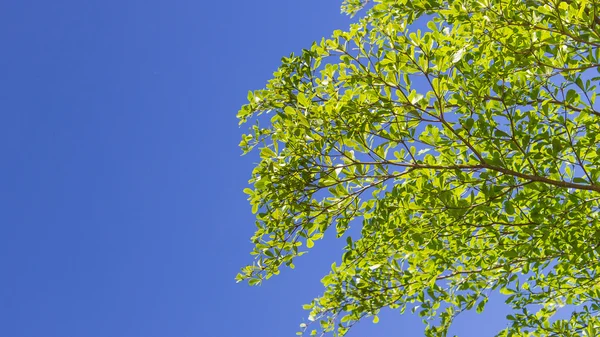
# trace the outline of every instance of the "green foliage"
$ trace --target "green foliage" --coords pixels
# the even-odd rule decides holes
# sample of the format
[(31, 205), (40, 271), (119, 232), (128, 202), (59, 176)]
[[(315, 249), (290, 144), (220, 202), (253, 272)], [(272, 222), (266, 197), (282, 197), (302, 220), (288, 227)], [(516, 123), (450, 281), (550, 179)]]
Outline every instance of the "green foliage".
[[(287, 56), (264, 90), (253, 91), (238, 116), (241, 123), (256, 122), (240, 144), (245, 153), (257, 148), (261, 159), (252, 174), (253, 189), (245, 189), (256, 216), (255, 263), (244, 268), (237, 278), (255, 284), (276, 274), (330, 231), (341, 238), (350, 225), (362, 226), (360, 238), (348, 238), (341, 264), (333, 264), (330, 273), (323, 278), (324, 294), (306, 306), (310, 321), (317, 323), (301, 326), (310, 335), (331, 332), (342, 336), (354, 323), (370, 315), (375, 323), (380, 309), (412, 310), (423, 317), (427, 336), (444, 336), (456, 315), (465, 310), (483, 311), (490, 292), (499, 291), (514, 311), (508, 318), (508, 327), (496, 336), (597, 336), (600, 332), (600, 221), (600, 114), (595, 105), (600, 59), (600, 9), (594, 1), (506, 0), (378, 0), (366, 7), (365, 1), (347, 0), (342, 8), (349, 14), (366, 11), (360, 22), (315, 44), (300, 55)], [(558, 308), (573, 304), (577, 309), (568, 319), (550, 319)]]

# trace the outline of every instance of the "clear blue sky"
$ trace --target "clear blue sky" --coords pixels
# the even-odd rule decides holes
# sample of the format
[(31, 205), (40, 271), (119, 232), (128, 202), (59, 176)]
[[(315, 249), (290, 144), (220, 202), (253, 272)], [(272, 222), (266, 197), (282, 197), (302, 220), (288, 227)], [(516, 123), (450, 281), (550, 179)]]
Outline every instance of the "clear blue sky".
[[(348, 25), (350, 19), (339, 14), (340, 0), (275, 1), (109, 0), (4, 0), (0, 2), (0, 282), (0, 337), (167, 337), (218, 336), (278, 337), (293, 336), (306, 314), (300, 307), (321, 292), (319, 281), (344, 244), (328, 241), (297, 262), (296, 271), (287, 271), (258, 288), (233, 282), (240, 266), (251, 261), (249, 240), (255, 225), (244, 193), (255, 157), (241, 157), (237, 146), (242, 132), (235, 117), (249, 89), (261, 89), (278, 65), (280, 58)], [(378, 325), (362, 323), (349, 336), (423, 336), (419, 318), (386, 312)], [(483, 316), (468, 315), (460, 318), (454, 331), (465, 336), (486, 336), (504, 325), (504, 309), (492, 306)]]

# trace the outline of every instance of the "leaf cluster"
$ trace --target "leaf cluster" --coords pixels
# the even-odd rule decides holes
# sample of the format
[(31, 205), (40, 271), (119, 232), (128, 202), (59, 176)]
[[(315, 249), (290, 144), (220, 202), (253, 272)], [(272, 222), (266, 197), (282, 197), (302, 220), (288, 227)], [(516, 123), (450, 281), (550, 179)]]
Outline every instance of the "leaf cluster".
[[(257, 151), (261, 159), (254, 169), (247, 194), (256, 214), (255, 263), (243, 268), (237, 279), (256, 284), (277, 274), (329, 232), (342, 238), (350, 225), (362, 226), (359, 239), (348, 238), (340, 264), (333, 264), (330, 273), (323, 278), (324, 294), (305, 306), (317, 327), (301, 326), (310, 335), (332, 332), (341, 336), (364, 317), (375, 316), (383, 309), (412, 310), (424, 318), (426, 336), (445, 336), (455, 316), (466, 310), (483, 311), (490, 293), (498, 289), (513, 310), (506, 328), (496, 336), (597, 336), (600, 332), (600, 223), (598, 219), (600, 192), (600, 114), (596, 103), (600, 50), (600, 9), (595, 1), (513, 0), (377, 0), (369, 8), (363, 18), (346, 31), (338, 31), (297, 55), (286, 56), (265, 89), (249, 93), (249, 103), (238, 112), (241, 123), (254, 123), (240, 144), (244, 152)], [(552, 319), (558, 308), (569, 304), (577, 308), (568, 319)], [(350, 0), (342, 8), (351, 15), (357, 13), (366, 2)]]

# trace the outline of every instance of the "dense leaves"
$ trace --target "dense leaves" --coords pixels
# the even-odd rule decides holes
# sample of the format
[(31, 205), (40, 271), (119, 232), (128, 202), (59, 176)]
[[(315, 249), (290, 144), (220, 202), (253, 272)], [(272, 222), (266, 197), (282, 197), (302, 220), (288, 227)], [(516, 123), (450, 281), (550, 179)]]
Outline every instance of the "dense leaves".
[[(341, 238), (350, 225), (362, 227), (360, 238), (348, 238), (341, 264), (333, 264), (330, 273), (323, 278), (324, 294), (306, 306), (311, 324), (301, 326), (307, 334), (333, 333), (342, 335), (356, 322), (385, 308), (414, 311), (424, 318), (427, 336), (445, 336), (454, 317), (464, 310), (483, 311), (490, 293), (498, 290), (514, 310), (500, 336), (596, 336), (600, 334), (600, 219), (600, 115), (596, 103), (600, 49), (600, 8), (594, 1), (450, 0), (379, 0), (367, 5), (357, 0), (348, 0), (343, 8), (349, 15), (366, 10), (359, 22), (302, 52), (284, 59), (265, 89), (253, 91), (238, 116), (242, 123), (254, 123), (240, 144), (244, 151), (258, 150), (261, 160), (252, 173), (253, 188), (245, 190), (256, 214), (255, 261), (237, 276), (255, 285), (277, 273), (330, 231)], [(568, 319), (551, 319), (558, 308), (571, 304), (575, 310)]]

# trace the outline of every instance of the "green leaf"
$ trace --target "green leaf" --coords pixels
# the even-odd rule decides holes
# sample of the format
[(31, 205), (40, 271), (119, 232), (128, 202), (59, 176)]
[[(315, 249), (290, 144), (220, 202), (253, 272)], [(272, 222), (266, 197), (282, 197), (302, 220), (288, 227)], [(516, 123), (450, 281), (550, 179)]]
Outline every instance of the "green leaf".
[(504, 205), (506, 213), (510, 215), (511, 215), (515, 214), (515, 210), (513, 204), (510, 200), (507, 200)]
[(485, 297), (477, 304), (476, 311), (478, 313), (482, 313), (489, 298)]
[(299, 93), (297, 96), (298, 102), (301, 106), (306, 107), (308, 107), (310, 104), (309, 100), (306, 97), (303, 93)]

